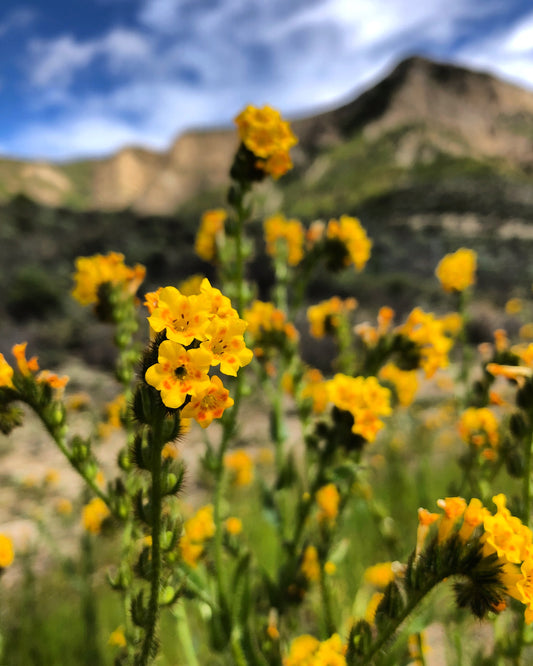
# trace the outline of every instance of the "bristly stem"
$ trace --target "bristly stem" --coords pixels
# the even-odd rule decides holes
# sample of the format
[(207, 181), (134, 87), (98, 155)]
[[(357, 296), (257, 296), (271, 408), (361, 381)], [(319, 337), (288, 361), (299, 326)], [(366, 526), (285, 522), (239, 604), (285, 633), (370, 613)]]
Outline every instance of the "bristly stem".
[(150, 595), (147, 621), (145, 627), (145, 634), (140, 657), (139, 666), (147, 666), (154, 651), (156, 629), (159, 612), (159, 600), (161, 569), (161, 546), (160, 542), (162, 498), (161, 485), (161, 451), (162, 447), (161, 426), (152, 428), (151, 483), (150, 495), (151, 533), (152, 539), (151, 550)]

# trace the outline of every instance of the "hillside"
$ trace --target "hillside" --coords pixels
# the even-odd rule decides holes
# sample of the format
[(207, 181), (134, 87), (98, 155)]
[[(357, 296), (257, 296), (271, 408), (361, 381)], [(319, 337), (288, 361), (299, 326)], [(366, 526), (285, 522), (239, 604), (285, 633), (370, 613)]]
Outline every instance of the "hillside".
[[(392, 132), (396, 132), (396, 142), (389, 166), (404, 169), (431, 162), (442, 152), (452, 156), (494, 161), (511, 169), (528, 174), (533, 172), (533, 94), (488, 75), (415, 57), (401, 62), (386, 78), (354, 100), (337, 109), (295, 121), (294, 127), (300, 141), (294, 157), (298, 166), (313, 182), (328, 170), (327, 162), (322, 158), (354, 136), (358, 136), (370, 146)], [(42, 204), (84, 210), (119, 210), (127, 207), (143, 214), (174, 214), (190, 197), (210, 189), (224, 186), (236, 141), (233, 127), (226, 130), (191, 131), (178, 137), (166, 152), (159, 153), (138, 147), (127, 147), (105, 159), (53, 164), (44, 162), (26, 163), (5, 158), (0, 161), (0, 200), (8, 200), (17, 194), (23, 194)]]
[[(363, 275), (342, 276), (335, 284), (318, 281), (312, 286), (314, 298), (327, 297), (333, 289), (342, 294), (356, 293), (363, 306), (389, 302), (404, 310), (416, 302), (437, 308), (444, 304), (432, 274), (440, 256), (464, 244), (480, 252), (479, 283), (486, 296), (501, 304), (511, 295), (529, 295), (533, 278), (533, 99), (533, 94), (487, 75), (413, 57), (399, 64), (389, 76), (353, 101), (331, 111), (292, 122), (300, 141), (294, 152), (295, 169), (278, 183), (267, 182), (260, 188), (253, 231), (256, 235), (258, 257), (252, 269), (266, 298), (271, 276), (259, 242), (261, 217), (280, 209), (307, 222), (349, 213), (360, 217), (374, 243), (372, 257)], [(233, 129), (185, 133), (164, 154), (137, 148), (126, 148), (105, 160), (52, 164), (0, 160), (0, 277), (4, 288), (0, 296), (0, 314), (4, 339), (10, 344), (21, 332), (49, 349), (91, 347), (91, 355), (99, 361), (107, 354), (98, 341), (87, 341), (83, 316), (67, 297), (74, 257), (112, 250), (124, 252), (129, 263), (140, 261), (148, 267), (149, 287), (176, 282), (192, 272), (210, 273), (211, 268), (193, 255), (192, 244), (199, 216), (206, 208), (223, 205), (227, 173), (237, 141)]]

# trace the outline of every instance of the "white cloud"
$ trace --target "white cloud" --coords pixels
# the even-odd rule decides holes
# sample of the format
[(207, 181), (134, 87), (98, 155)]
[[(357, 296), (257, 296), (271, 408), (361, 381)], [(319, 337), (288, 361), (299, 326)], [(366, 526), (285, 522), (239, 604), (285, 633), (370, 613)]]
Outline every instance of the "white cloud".
[(524, 17), (513, 26), (509, 27), (502, 27), (495, 34), (479, 39), (476, 43), (467, 45), (455, 53), (458, 60), (466, 65), (486, 70), (527, 88), (533, 89), (533, 13)]
[[(60, 157), (79, 154), (97, 155), (132, 141), (164, 149), (178, 132), (191, 127), (226, 124), (246, 103), (275, 105), (285, 113), (301, 115), (311, 109), (336, 105), (384, 74), (400, 58), (417, 52), (445, 60), (454, 60), (533, 82), (533, 14), (511, 27), (505, 25), (497, 35), (475, 37), (474, 27), (481, 18), (501, 15), (501, 0), (438, 0), (414, 3), (410, 0), (148, 0), (142, 0), (137, 18), (143, 29), (115, 28), (92, 40), (77, 40), (71, 33), (47, 40), (33, 40), (30, 51), (30, 80), (39, 90), (39, 103), (63, 110), (54, 124), (35, 124), (6, 143), (13, 153)], [(107, 90), (73, 91), (79, 73), (88, 72), (97, 63), (115, 84)], [(469, 45), (458, 49), (456, 44), (470, 35)]]
[(9, 13), (0, 23), (0, 36), (2, 36), (13, 30), (26, 27), (30, 25), (35, 20), (36, 14), (33, 10), (27, 7), (19, 7), (19, 8)]
[(29, 45), (30, 56), (28, 67), (31, 82), (36, 86), (45, 87), (68, 88), (77, 72), (87, 68), (100, 56), (106, 59), (111, 71), (117, 71), (129, 67), (136, 66), (150, 55), (151, 46), (148, 38), (140, 33), (122, 28), (116, 28), (98, 39), (78, 41), (71, 35), (65, 35), (51, 40), (36, 39), (32, 40)]

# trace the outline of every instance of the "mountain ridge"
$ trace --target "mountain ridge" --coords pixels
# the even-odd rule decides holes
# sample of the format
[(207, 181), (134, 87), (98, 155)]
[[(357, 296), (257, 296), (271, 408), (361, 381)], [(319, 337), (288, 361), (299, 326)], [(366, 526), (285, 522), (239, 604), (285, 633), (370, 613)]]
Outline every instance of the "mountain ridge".
[[(300, 142), (294, 151), (295, 170), (304, 176), (310, 170), (319, 171), (314, 163), (320, 156), (359, 132), (370, 144), (399, 126), (409, 129), (399, 140), (394, 160), (407, 169), (420, 160), (431, 161), (432, 156), (442, 151), (453, 155), (500, 161), (529, 175), (533, 173), (533, 93), (489, 74), (413, 56), (402, 61), (386, 76), (354, 99), (338, 107), (291, 122)], [(61, 163), (0, 159), (0, 199), (6, 200), (18, 194), (23, 194), (42, 204), (84, 210), (119, 210), (128, 208), (143, 214), (173, 214), (191, 198), (205, 191), (224, 187), (228, 181), (228, 171), (238, 140), (234, 129), (189, 130), (177, 136), (166, 151), (156, 151), (138, 146), (126, 146), (107, 158)]]

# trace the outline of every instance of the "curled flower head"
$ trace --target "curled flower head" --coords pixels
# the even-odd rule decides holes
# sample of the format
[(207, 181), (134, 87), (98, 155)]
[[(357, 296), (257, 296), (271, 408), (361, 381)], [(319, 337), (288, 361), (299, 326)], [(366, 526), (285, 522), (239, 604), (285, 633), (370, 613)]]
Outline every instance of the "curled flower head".
[(428, 378), (433, 376), (438, 369), (447, 367), (449, 363), (448, 353), (453, 345), (452, 340), (447, 336), (443, 323), (432, 314), (425, 312), (417, 306), (409, 315), (406, 322), (402, 325), (396, 328), (396, 332), (406, 337), (417, 346), (420, 354), (420, 365)]
[(268, 106), (257, 108), (250, 105), (245, 108), (235, 119), (241, 141), (248, 151), (257, 158), (256, 167), (275, 178), (278, 178), (292, 168), (289, 151), (297, 142), (288, 122), (283, 120), (279, 112)]
[(308, 308), (307, 313), (307, 318), (310, 324), (310, 331), (313, 336), (317, 338), (322, 338), (327, 333), (331, 333), (338, 328), (341, 322), (341, 318), (346, 316), (348, 312), (354, 310), (358, 305), (356, 299), (352, 298), (345, 299), (344, 301), (337, 297), (333, 297), (330, 299), (322, 302)]
[(124, 265), (124, 254), (111, 252), (106, 255), (97, 254), (91, 257), (78, 257), (75, 262), (76, 270), (74, 275), (75, 285), (71, 295), (83, 306), (98, 303), (98, 292), (101, 285), (108, 283), (112, 285), (119, 285), (126, 294), (134, 295), (145, 277), (145, 268), (138, 263), (132, 268)]
[(354, 265), (358, 271), (362, 270), (370, 257), (370, 253), (372, 246), (372, 241), (368, 238), (364, 229), (358, 219), (346, 215), (342, 215), (339, 220), (333, 219), (330, 220), (327, 227), (327, 239), (330, 241), (335, 241), (344, 245), (344, 255), (341, 259), (345, 266)]
[(390, 404), (390, 391), (385, 387), (381, 386), (375, 377), (352, 377), (339, 373), (327, 382), (330, 401), (339, 409), (350, 413), (353, 418), (352, 432), (361, 436), (369, 442), (374, 441), (378, 432), (383, 428), (384, 424), (379, 417), (384, 416), (389, 416), (392, 412)]
[(461, 248), (454, 253), (449, 254), (442, 258), (437, 267), (435, 273), (445, 291), (456, 291), (460, 292), (465, 290), (475, 282), (475, 274), (477, 262), (477, 254), (472, 250)]

